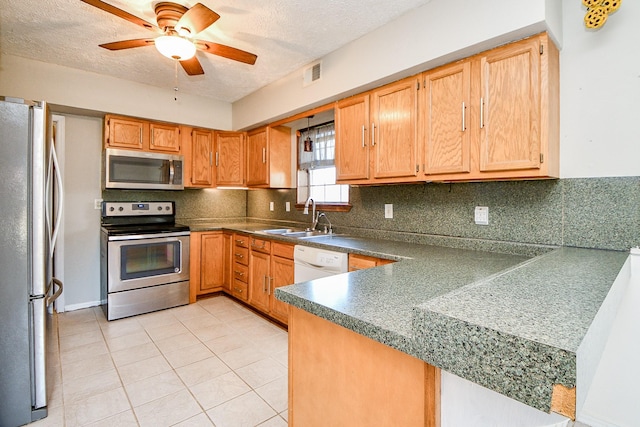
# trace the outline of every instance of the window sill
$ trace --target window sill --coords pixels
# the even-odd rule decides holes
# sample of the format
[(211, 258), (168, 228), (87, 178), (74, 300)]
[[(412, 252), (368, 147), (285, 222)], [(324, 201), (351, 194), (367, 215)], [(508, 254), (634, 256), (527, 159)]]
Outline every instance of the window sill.
[[(352, 205), (347, 203), (316, 203), (316, 210), (320, 210), (326, 212), (348, 212), (352, 209)], [(296, 209), (300, 211), (304, 209), (304, 203), (299, 203), (295, 205)]]

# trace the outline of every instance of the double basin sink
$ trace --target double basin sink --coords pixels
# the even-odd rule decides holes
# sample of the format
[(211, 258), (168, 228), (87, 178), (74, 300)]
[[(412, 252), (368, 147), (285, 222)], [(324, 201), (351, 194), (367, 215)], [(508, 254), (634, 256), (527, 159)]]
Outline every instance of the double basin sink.
[(278, 228), (276, 229), (266, 229), (260, 231), (267, 234), (278, 235), (294, 238), (301, 239), (311, 239), (321, 237), (326, 237), (336, 235), (332, 233), (315, 230), (303, 230), (291, 228)]

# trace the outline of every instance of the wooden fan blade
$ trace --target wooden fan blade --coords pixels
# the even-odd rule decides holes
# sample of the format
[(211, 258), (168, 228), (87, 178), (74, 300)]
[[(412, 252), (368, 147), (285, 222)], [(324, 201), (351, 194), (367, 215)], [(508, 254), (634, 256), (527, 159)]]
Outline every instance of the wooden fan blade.
[(257, 58), (256, 55), (245, 51), (228, 46), (208, 41), (196, 40), (195, 43), (197, 48), (203, 51), (230, 59), (249, 64), (254, 65)]
[(127, 40), (103, 44), (99, 45), (100, 47), (111, 50), (119, 50), (154, 45), (155, 41), (153, 38), (146, 38), (144, 39), (139, 39)]
[(152, 31), (161, 32), (159, 28), (155, 25), (151, 24), (146, 21), (131, 14), (125, 11), (113, 6), (100, 0), (81, 0), (85, 3), (124, 19), (130, 22), (143, 27)]
[(194, 57), (188, 60), (179, 61), (181, 65), (185, 71), (188, 75), (200, 75), (205, 73), (199, 61), (195, 55)]
[(185, 28), (189, 30), (192, 36), (202, 31), (218, 20), (221, 17), (216, 13), (201, 3), (198, 3), (184, 13), (177, 23), (175, 28), (178, 33), (181, 28)]

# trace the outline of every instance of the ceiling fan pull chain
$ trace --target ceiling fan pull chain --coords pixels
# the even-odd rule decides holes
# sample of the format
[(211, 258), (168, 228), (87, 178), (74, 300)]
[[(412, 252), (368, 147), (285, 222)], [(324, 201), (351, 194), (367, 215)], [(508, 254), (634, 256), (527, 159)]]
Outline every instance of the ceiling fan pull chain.
[(174, 101), (178, 102), (177, 101), (178, 85), (178, 61), (176, 60), (174, 60), (175, 66), (175, 76), (174, 95)]

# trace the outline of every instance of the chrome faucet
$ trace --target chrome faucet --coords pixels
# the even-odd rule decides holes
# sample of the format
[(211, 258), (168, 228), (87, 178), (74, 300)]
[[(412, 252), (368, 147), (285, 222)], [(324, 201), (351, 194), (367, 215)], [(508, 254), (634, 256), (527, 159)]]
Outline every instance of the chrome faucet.
[(309, 213), (309, 204), (313, 205), (312, 206), (312, 222), (311, 227), (307, 230), (311, 231), (315, 230), (318, 222), (318, 214), (316, 214), (316, 204), (314, 199), (310, 197), (306, 200), (304, 207), (303, 214), (308, 215)]
[(328, 217), (324, 212), (319, 212), (318, 215), (318, 222), (321, 217), (324, 217), (328, 223), (328, 229), (326, 225), (325, 224), (324, 232), (328, 234), (332, 234), (333, 233), (332, 226), (331, 222)]

